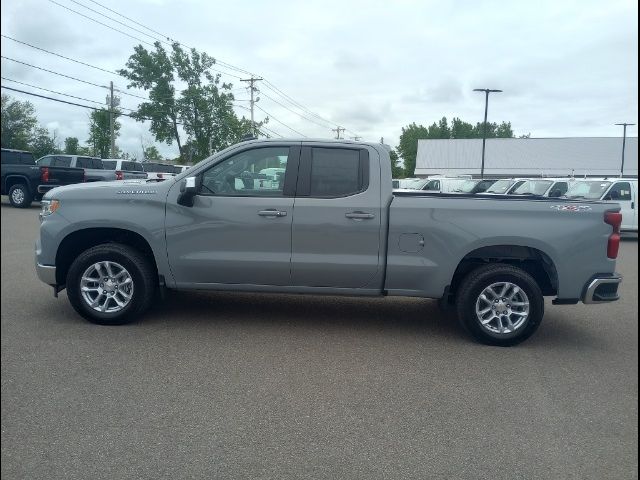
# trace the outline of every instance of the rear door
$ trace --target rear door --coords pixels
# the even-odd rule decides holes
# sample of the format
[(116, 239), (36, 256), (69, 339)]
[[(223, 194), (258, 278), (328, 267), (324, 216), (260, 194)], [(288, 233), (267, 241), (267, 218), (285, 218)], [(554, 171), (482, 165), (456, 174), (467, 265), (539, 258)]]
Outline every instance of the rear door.
[(636, 199), (635, 196), (637, 194), (636, 189), (632, 189), (632, 184), (628, 181), (616, 181), (610, 188), (604, 198), (607, 200), (611, 200), (620, 204), (622, 216), (623, 215), (621, 229), (624, 230), (632, 230), (637, 229)]
[(347, 288), (363, 288), (374, 278), (380, 264), (381, 193), (379, 159), (369, 157), (378, 153), (359, 146), (338, 145), (334, 146), (303, 146), (298, 179), (292, 231), (292, 286)]

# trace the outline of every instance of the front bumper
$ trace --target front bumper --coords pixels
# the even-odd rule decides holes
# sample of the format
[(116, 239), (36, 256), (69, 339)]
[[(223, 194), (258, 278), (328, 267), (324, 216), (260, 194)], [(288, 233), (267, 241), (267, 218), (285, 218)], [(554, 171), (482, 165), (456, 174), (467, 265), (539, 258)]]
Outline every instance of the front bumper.
[(589, 281), (585, 287), (582, 301), (586, 304), (595, 304), (606, 303), (618, 300), (620, 297), (618, 293), (618, 289), (623, 279), (621, 275), (614, 273), (615, 274), (601, 275), (596, 275)]
[(36, 272), (39, 279), (43, 282), (54, 287), (57, 283), (56, 278), (56, 267), (52, 266), (42, 265), (36, 262)]

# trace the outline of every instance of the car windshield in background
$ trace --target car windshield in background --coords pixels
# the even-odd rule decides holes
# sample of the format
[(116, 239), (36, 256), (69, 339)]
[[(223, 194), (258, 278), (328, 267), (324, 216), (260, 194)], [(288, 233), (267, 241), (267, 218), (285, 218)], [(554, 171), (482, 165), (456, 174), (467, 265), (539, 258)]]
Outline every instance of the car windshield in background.
[(537, 195), (535, 196), (543, 195), (553, 183), (553, 181), (545, 180), (528, 180), (518, 187), (511, 193), (514, 195)]
[(102, 161), (104, 168), (104, 169), (111, 170), (115, 170), (117, 165), (117, 161), (111, 160), (104, 160)]
[(480, 182), (479, 180), (466, 180), (458, 187), (453, 191), (457, 192), (466, 193), (471, 193)]
[(144, 163), (142, 164), (144, 171), (149, 172), (168, 173), (175, 174), (176, 170), (173, 165), (169, 165), (154, 163)]
[(568, 198), (574, 198), (579, 199), (579, 198), (595, 200), (600, 198), (610, 186), (612, 182), (602, 181), (578, 181), (572, 185), (565, 195)]
[(495, 182), (492, 186), (485, 191), (488, 193), (492, 193), (503, 194), (513, 185), (513, 181), (511, 180), (500, 180), (496, 182)]

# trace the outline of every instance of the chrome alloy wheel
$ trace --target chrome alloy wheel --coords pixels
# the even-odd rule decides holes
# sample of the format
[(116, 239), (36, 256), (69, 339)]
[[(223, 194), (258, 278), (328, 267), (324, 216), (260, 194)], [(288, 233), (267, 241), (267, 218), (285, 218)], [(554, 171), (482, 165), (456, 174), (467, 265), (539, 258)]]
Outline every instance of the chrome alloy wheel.
[(20, 205), (24, 202), (25, 198), (25, 194), (22, 188), (16, 188), (11, 192), (11, 197), (14, 203), (18, 205)]
[(89, 266), (82, 275), (80, 288), (82, 297), (88, 306), (97, 311), (103, 313), (115, 313), (120, 311), (126, 307), (130, 302), (133, 296), (134, 286), (132, 278), (128, 271), (121, 265), (115, 262), (109, 261), (102, 261)]
[(482, 327), (489, 332), (493, 334), (504, 335), (513, 333), (524, 325), (529, 317), (530, 307), (529, 300), (525, 292), (518, 286), (510, 282), (498, 282), (492, 284), (483, 290), (476, 302), (476, 315)]

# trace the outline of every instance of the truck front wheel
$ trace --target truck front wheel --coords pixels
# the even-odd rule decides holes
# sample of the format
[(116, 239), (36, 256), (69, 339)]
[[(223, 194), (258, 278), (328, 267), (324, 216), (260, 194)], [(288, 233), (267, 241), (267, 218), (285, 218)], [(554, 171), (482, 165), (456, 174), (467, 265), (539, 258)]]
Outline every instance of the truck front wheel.
[(18, 208), (27, 208), (31, 205), (32, 201), (32, 196), (27, 186), (22, 183), (18, 183), (11, 186), (8, 192), (9, 201), (12, 206)]
[(149, 260), (138, 251), (126, 245), (114, 243), (109, 243), (91, 247), (76, 258), (69, 269), (66, 280), (67, 296), (74, 309), (90, 322), (105, 325), (118, 325), (132, 322), (150, 307), (157, 284), (155, 272)]
[(544, 298), (540, 289), (533, 277), (523, 270), (506, 264), (490, 264), (476, 269), (469, 273), (460, 286), (457, 297), (457, 312), (460, 323), (474, 338), (482, 343), (498, 346), (512, 346), (524, 341), (536, 331), (542, 320), (544, 313)]

